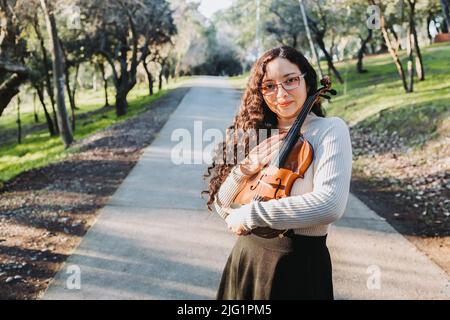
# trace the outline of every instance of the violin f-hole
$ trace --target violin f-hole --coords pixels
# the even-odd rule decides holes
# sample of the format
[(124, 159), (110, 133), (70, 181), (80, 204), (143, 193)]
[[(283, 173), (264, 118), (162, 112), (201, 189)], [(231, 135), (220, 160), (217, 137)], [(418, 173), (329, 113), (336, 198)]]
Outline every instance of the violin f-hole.
[(253, 184), (251, 187), (250, 185), (250, 190), (254, 191), (259, 184), (260, 182), (260, 181), (259, 179), (257, 183), (254, 187)]
[(280, 189), (282, 181), (281, 182), (281, 178), (277, 178), (276, 181), (279, 181), (275, 191), (274, 190), (274, 194), (273, 198), (276, 199), (277, 195), (277, 193)]

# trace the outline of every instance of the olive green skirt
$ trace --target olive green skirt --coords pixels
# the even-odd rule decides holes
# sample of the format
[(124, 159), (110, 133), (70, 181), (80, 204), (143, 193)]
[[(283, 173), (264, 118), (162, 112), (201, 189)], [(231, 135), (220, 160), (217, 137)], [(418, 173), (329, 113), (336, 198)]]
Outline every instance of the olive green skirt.
[(266, 239), (251, 234), (247, 236), (239, 236), (226, 263), (216, 297), (219, 300), (269, 300), (283, 299), (287, 300), (302, 299), (333, 300), (332, 272), (331, 260), (326, 243), (326, 236), (315, 237), (296, 235), (280, 238)]

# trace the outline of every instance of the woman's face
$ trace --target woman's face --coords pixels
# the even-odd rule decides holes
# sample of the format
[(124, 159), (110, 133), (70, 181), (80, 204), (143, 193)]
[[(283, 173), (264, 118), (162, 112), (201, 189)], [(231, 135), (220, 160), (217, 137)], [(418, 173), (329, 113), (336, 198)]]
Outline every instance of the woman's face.
[[(289, 125), (293, 123), (300, 112), (303, 105), (307, 97), (307, 88), (304, 79), (300, 77), (300, 84), (298, 87), (291, 90), (286, 90), (281, 84), (276, 88), (276, 92), (269, 95), (263, 95), (265, 101), (269, 107), (277, 116), (280, 124)], [(294, 78), (300, 76), (302, 72), (301, 71), (298, 66), (292, 63), (288, 59), (278, 57), (267, 64), (265, 76), (263, 77), (262, 86), (264, 88), (274, 88), (275, 83), (283, 83), (281, 82), (293, 83)]]

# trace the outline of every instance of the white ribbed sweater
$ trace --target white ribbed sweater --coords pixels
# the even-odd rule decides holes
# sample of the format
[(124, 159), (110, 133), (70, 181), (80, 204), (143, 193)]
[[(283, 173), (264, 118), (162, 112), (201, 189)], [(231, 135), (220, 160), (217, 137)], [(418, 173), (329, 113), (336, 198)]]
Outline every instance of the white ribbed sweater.
[[(301, 129), (302, 134), (311, 144), (314, 150), (314, 158), (303, 179), (298, 179), (294, 182), (290, 196), (277, 200), (262, 202), (255, 201), (238, 210), (245, 210), (243, 219), (244, 226), (250, 229), (269, 226), (274, 229), (293, 229), (296, 234), (315, 236), (322, 236), (327, 234), (329, 225), (340, 218), (344, 213), (348, 198), (352, 166), (352, 150), (348, 127), (342, 119), (335, 117), (323, 118), (309, 112)], [(215, 198), (214, 205), (218, 214), (225, 219), (230, 212), (232, 202), (240, 190), (241, 183), (247, 178), (236, 165), (221, 186)]]

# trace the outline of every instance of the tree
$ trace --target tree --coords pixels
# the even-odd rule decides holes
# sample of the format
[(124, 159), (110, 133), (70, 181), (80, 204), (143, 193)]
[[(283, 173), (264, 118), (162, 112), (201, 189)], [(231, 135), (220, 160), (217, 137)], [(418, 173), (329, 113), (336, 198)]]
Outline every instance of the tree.
[(307, 15), (308, 23), (313, 34), (315, 39), (315, 41), (321, 50), (327, 62), (329, 68), (333, 73), (336, 78), (340, 83), (344, 82), (340, 74), (334, 65), (332, 57), (328, 51), (325, 45), (325, 38), (329, 25), (330, 20), (336, 18), (336, 11), (333, 15), (333, 11), (330, 6), (323, 1), (316, 1), (312, 3), (316, 4), (309, 8)]
[[(32, 56), (38, 61), (40, 61), (40, 65), (35, 63), (33, 68), (38, 74), (43, 73), (44, 78), (41, 81), (45, 83), (45, 88), (51, 104), (54, 125), (49, 123), (49, 130), (51, 135), (58, 134), (59, 130), (55, 105), (54, 92), (52, 81), (52, 69), (51, 65), (52, 63), (51, 59), (48, 55), (43, 34), (41, 30), (38, 13), (39, 13), (39, 5), (35, 6), (29, 6), (29, 19), (38, 41), (41, 55), (37, 54), (37, 49), (32, 50)], [(46, 112), (47, 110), (45, 105), (43, 92), (39, 92), (44, 86), (38, 85), (32, 80), (32, 85), (36, 88), (39, 98)], [(34, 78), (35, 79), (41, 78), (37, 74)]]
[(20, 95), (17, 95), (16, 97), (17, 115), (17, 121), (16, 119), (17, 127), (18, 131), (17, 129), (18, 144), (21, 144), (22, 142), (22, 124), (20, 111), (21, 103)]
[(108, 98), (108, 78), (106, 75), (105, 64), (106, 64), (105, 60), (103, 56), (97, 56), (93, 57), (93, 62), (98, 68), (101, 74), (102, 79), (103, 83), (104, 92), (105, 98), (105, 102), (104, 107), (108, 107), (110, 106)]
[[(175, 26), (171, 13), (170, 5), (166, 4), (158, 7), (158, 10), (153, 10), (152, 14), (159, 16), (159, 28), (154, 28), (150, 24), (145, 32), (145, 38), (144, 43), (141, 49), (141, 60), (148, 79), (149, 87), (149, 94), (153, 96), (153, 77), (149, 68), (149, 63), (154, 62), (159, 63), (161, 66), (159, 77), (159, 90), (161, 90), (162, 84), (162, 74), (165, 68), (165, 64), (169, 61), (169, 56), (174, 46), (172, 41), (172, 37), (177, 31), (176, 24)], [(157, 20), (155, 16), (152, 20)]]
[(171, 20), (171, 10), (161, 10), (167, 7), (167, 2), (163, 0), (115, 0), (106, 2), (101, 0), (93, 1), (83, 0), (83, 6), (85, 19), (84, 23), (86, 31), (84, 35), (88, 40), (93, 54), (102, 55), (111, 68), (113, 76), (113, 82), (116, 89), (116, 115), (121, 116), (126, 114), (128, 106), (127, 96), (136, 83), (137, 66), (141, 63), (143, 58), (142, 49), (146, 47), (148, 43), (147, 34), (148, 28), (165, 28), (161, 21), (166, 20)]
[(60, 134), (66, 148), (70, 146), (73, 141), (72, 133), (65, 104), (64, 89), (64, 76), (63, 65), (64, 63), (63, 56), (59, 41), (58, 33), (55, 20), (53, 13), (53, 8), (49, 6), (48, 0), (40, 0), (41, 5), (46, 21), (47, 31), (51, 40), (52, 48), (53, 72), (53, 82), (56, 90), (57, 112), (58, 125), (60, 130)]
[(162, 90), (162, 79), (165, 74), (167, 74), (167, 70), (169, 69), (168, 62), (169, 64), (169, 59), (173, 46), (169, 43), (168, 43), (159, 48), (158, 52), (156, 56), (156, 60), (155, 61), (160, 64), (160, 69), (158, 77), (158, 91)]
[[(256, 39), (257, 28), (256, 11), (255, 1), (235, 0), (230, 7), (215, 14), (212, 20), (216, 26), (221, 38), (225, 38), (229, 40), (229, 45), (233, 46), (233, 50), (237, 52), (241, 61), (248, 64), (252, 63), (256, 60), (258, 52), (258, 39)], [(260, 31), (259, 36), (261, 45), (263, 50), (285, 43), (292, 45), (293, 37), (289, 32), (288, 27), (281, 29), (278, 18), (275, 13), (271, 11), (272, 0), (260, 0)], [(288, 4), (284, 2), (278, 1), (280, 8), (277, 12), (280, 14), (286, 14), (285, 10), (281, 10)], [(284, 33), (280, 36), (275, 32), (279, 29)], [(288, 0), (290, 7), (294, 2), (294, 0)], [(288, 13), (292, 16), (292, 9)], [(298, 2), (296, 6), (298, 11)]]
[(450, 0), (440, 0), (441, 5), (442, 9), (442, 12), (448, 29), (449, 27), (450, 29)]
[(233, 49), (233, 46), (228, 45), (224, 39), (218, 39), (217, 29), (214, 24), (210, 24), (204, 31), (204, 36), (207, 41), (206, 60), (202, 63), (198, 64), (192, 68), (192, 73), (195, 74), (222, 75), (237, 75), (242, 72), (242, 68), (237, 51)]
[(339, 26), (338, 33), (347, 34), (351, 36), (355, 35), (359, 42), (359, 46), (356, 53), (357, 60), (356, 69), (358, 73), (364, 73), (368, 71), (363, 66), (363, 61), (364, 55), (369, 51), (369, 46), (374, 39), (374, 34), (372, 29), (368, 27), (366, 22), (367, 18), (367, 5), (357, 0), (351, 0), (344, 2), (340, 5), (339, 10), (347, 13), (345, 15), (341, 15), (336, 24)]
[(430, 26), (432, 21), (436, 27), (437, 22), (436, 19), (442, 12), (440, 2), (437, 0), (428, 0), (426, 4), (425, 11), (424, 13), (426, 17), (426, 24), (427, 36), (429, 40), (429, 44), (431, 44), (433, 39), (431, 34), (430, 31)]
[(30, 69), (34, 70), (30, 75), (29, 81), (31, 85), (35, 90), (39, 100), (43, 108), (46, 121), (50, 136), (54, 136), (58, 134), (55, 126), (56, 122), (56, 118), (54, 122), (49, 112), (44, 98), (46, 82), (48, 77), (48, 70), (42, 67), (43, 63), (42, 62), (43, 58), (38, 50), (31, 50), (31, 55), (27, 58), (26, 62)]
[[(174, 46), (171, 52), (171, 58), (174, 62), (174, 66), (173, 66), (175, 77), (179, 77), (181, 75), (190, 73), (190, 70), (197, 64), (201, 64), (206, 61), (207, 53), (207, 40), (204, 36), (204, 30), (206, 22), (206, 18), (199, 13), (198, 8), (201, 3), (191, 2), (187, 2), (183, 0), (172, 0), (173, 17), (178, 33), (172, 36), (172, 42)], [(217, 20), (213, 18), (214, 24), (217, 24)]]
[[(59, 42), (65, 62), (64, 67), (64, 71), (66, 91), (68, 96), (72, 114), (72, 130), (75, 131), (76, 121), (75, 109), (77, 109), (75, 100), (77, 87), (77, 81), (80, 65), (84, 62), (88, 60), (84, 49), (86, 44), (84, 39), (79, 39), (79, 30), (71, 33), (67, 32), (59, 38)], [(73, 80), (71, 82), (71, 69), (75, 69)]]
[(19, 87), (27, 81), (31, 71), (24, 65), (24, 60), (27, 55), (26, 45), (26, 41), (23, 35), (23, 25), (21, 25), (20, 12), (23, 4), (19, 1), (9, 0), (2, 0), (0, 3), (0, 88), (0, 116), (13, 98), (19, 93)]
[[(408, 13), (409, 17), (408, 39), (408, 43), (409, 43), (412, 50), (415, 50), (416, 54), (416, 70), (419, 81), (425, 80), (425, 71), (424, 71), (422, 55), (420, 49), (420, 45), (418, 39), (416, 27), (416, 0), (407, 0), (409, 7)], [(412, 92), (412, 84), (413, 80), (412, 76), (410, 76), (411, 90)], [(411, 65), (412, 63), (412, 52), (409, 56), (411, 57)]]
[[(400, 42), (397, 36), (395, 35), (393, 40), (389, 32), (393, 30), (392, 15), (387, 15), (387, 4), (383, 4), (381, 1), (377, 3), (375, 0), (369, 0), (369, 4), (376, 5), (380, 8), (380, 26), (383, 36), (386, 45), (397, 69), (399, 75), (402, 82), (403, 87), (406, 92), (409, 92), (405, 72), (399, 56)], [(387, 23), (387, 17), (392, 18)], [(391, 5), (393, 3), (388, 3)]]
[(299, 5), (297, 1), (284, 1), (280, 2), (271, 2), (267, 10), (274, 15), (276, 18), (265, 22), (264, 28), (266, 32), (273, 35), (277, 39), (280, 44), (287, 45), (298, 49), (301, 47), (306, 47), (307, 43), (304, 34), (305, 27), (301, 18), (299, 9)]
[(407, 78), (402, 64), (399, 57), (400, 42), (397, 35), (393, 33), (394, 37), (393, 40), (389, 32), (394, 30), (393, 26), (395, 22), (403, 22), (403, 11), (401, 11), (401, 17), (396, 16), (398, 4), (393, 1), (387, 3), (379, 1), (378, 3), (374, 0), (369, 0), (369, 4), (376, 5), (380, 8), (380, 27), (386, 44), (396, 66), (404, 88), (406, 92), (413, 92), (414, 72), (414, 50), (416, 54), (416, 70), (419, 80), (425, 80), (425, 74), (415, 25), (416, 23), (415, 0), (408, 0), (408, 26), (406, 42), (407, 46), (408, 66), (407, 65), (408, 75), (408, 80)]

